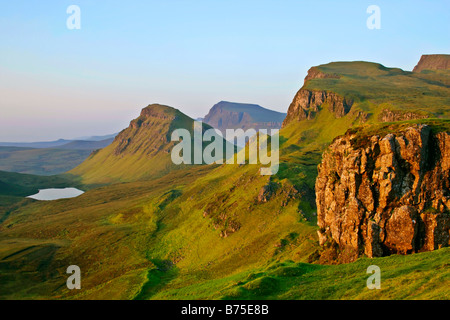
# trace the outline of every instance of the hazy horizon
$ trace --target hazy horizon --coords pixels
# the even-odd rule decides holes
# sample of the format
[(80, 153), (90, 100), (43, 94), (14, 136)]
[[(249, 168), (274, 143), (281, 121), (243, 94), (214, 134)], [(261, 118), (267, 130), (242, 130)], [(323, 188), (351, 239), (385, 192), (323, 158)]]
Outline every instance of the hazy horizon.
[[(363, 1), (356, 3), (352, 1), (323, 1), (312, 3), (297, 1), (228, 1), (223, 3), (207, 1), (141, 1), (96, 3), (87, 0), (50, 2), (7, 2), (0, 4), (0, 38), (1, 42), (0, 87), (0, 142), (22, 142), (45, 141), (115, 133), (127, 127), (130, 121), (138, 116), (141, 109), (150, 104), (155, 103), (173, 106), (194, 119), (205, 116), (213, 105), (222, 100), (243, 103), (250, 103), (285, 113), (310, 67), (334, 61), (368, 61), (411, 71), (422, 54), (450, 53), (449, 34), (450, 4), (446, 1), (427, 2), (423, 1)], [(381, 30), (371, 30), (366, 27), (367, 7), (374, 4), (381, 8)], [(72, 4), (79, 5), (81, 12), (81, 30), (71, 30), (66, 27), (67, 9)]]

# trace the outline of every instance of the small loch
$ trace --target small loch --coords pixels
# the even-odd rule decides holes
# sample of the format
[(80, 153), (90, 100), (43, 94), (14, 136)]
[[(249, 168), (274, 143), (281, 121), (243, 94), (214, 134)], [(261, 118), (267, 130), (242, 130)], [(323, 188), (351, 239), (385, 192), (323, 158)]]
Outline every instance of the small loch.
[(50, 188), (48, 189), (40, 189), (38, 193), (33, 195), (28, 196), (27, 198), (31, 198), (36, 200), (47, 201), (62, 199), (74, 198), (79, 196), (85, 192), (76, 188)]

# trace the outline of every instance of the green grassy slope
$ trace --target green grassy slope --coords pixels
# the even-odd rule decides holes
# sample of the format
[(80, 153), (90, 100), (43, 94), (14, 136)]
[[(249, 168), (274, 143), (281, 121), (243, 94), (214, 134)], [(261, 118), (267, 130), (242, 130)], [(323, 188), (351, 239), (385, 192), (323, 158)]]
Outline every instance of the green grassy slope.
[(169, 192), (175, 185), (180, 188), (207, 173), (209, 168), (205, 166), (198, 166), (187, 171), (179, 170), (167, 175), (163, 179), (113, 185), (88, 191), (79, 197), (48, 202), (32, 201), (17, 205), (0, 226), (0, 298), (56, 298), (60, 296), (68, 297), (75, 292), (65, 290), (65, 268), (72, 264), (79, 265), (83, 272), (83, 296), (102, 298), (131, 298), (135, 296), (145, 278), (147, 271), (155, 265), (145, 255), (148, 241), (160, 226), (158, 212), (153, 209), (153, 204), (164, 198), (165, 193)]
[(0, 171), (0, 223), (8, 217), (11, 212), (24, 205), (33, 202), (34, 200), (24, 198), (24, 197), (35, 194), (41, 189), (50, 188), (59, 188), (80, 186), (73, 177), (68, 175), (50, 176), (40, 176)]
[[(449, 280), (448, 265), (448, 249), (408, 256), (396, 256), (377, 259), (361, 259), (352, 264), (336, 266), (324, 266), (313, 264), (318, 247), (314, 222), (302, 213), (302, 198), (289, 197), (289, 187), (283, 186), (267, 203), (258, 203), (255, 198), (261, 187), (267, 183), (267, 177), (259, 176), (253, 166), (244, 166), (244, 172), (237, 172), (237, 166), (226, 166), (215, 169), (200, 165), (197, 170), (179, 170), (157, 180), (118, 184), (92, 190), (75, 199), (60, 200), (49, 203), (35, 202), (14, 210), (0, 228), (0, 279), (4, 285), (0, 290), (0, 298), (133, 299), (260, 299), (272, 298), (295, 299), (339, 299), (446, 298), (449, 293), (448, 286), (441, 285)], [(71, 264), (78, 264), (83, 272), (82, 291), (75, 292), (65, 289), (65, 268)], [(373, 264), (380, 266), (382, 273), (382, 291), (372, 291), (365, 288), (367, 266)], [(238, 231), (228, 233), (227, 237), (221, 236), (233, 220), (241, 225)]]
[[(351, 264), (335, 265), (330, 266), (295, 262), (291, 260), (275, 261), (262, 268), (257, 268), (233, 274), (223, 278), (218, 278), (211, 280), (185, 282), (181, 285), (175, 281), (166, 284), (164, 289), (152, 298), (157, 299), (223, 299), (230, 300), (299, 299), (313, 300), (330, 299), (334, 300), (345, 299), (382, 300), (393, 299), (407, 300), (416, 299), (425, 299), (446, 300), (450, 299), (450, 291), (448, 287), (450, 280), (449, 258), (450, 248), (445, 248), (437, 251), (405, 256), (394, 256), (374, 259), (362, 258)], [(369, 290), (366, 285), (368, 277), (367, 268), (373, 264), (381, 268), (381, 290)]]
[[(410, 123), (427, 122), (435, 128), (448, 128), (448, 120), (438, 119), (416, 120), (394, 124), (379, 124), (375, 115), (365, 124), (360, 124), (357, 111), (366, 106), (369, 114), (376, 115), (384, 103), (369, 99), (355, 105), (347, 115), (338, 119), (324, 106), (314, 119), (290, 123), (280, 131), (280, 171), (274, 176), (261, 176), (257, 165), (192, 166), (167, 171), (160, 177), (148, 175), (152, 168), (161, 172), (159, 163), (146, 153), (137, 154), (148, 134), (132, 127), (123, 138), (139, 137), (139, 144), (129, 144), (130, 149), (119, 153), (119, 160), (109, 158), (120, 145), (119, 140), (94, 156), (99, 161), (88, 161), (74, 171), (82, 175), (87, 183), (108, 177), (117, 183), (89, 190), (78, 198), (46, 202), (25, 203), (17, 205), (0, 225), (0, 282), (0, 298), (138, 299), (380, 299), (449, 298), (449, 248), (406, 256), (395, 256), (373, 259), (362, 258), (352, 264), (324, 266), (317, 264), (319, 251), (314, 203), (314, 183), (322, 152), (333, 139), (351, 128), (365, 134), (388, 132), (392, 126), (406, 126)], [(82, 290), (76, 292), (65, 289), (65, 268), (71, 264), (80, 265), (82, 272)], [(366, 289), (366, 268), (373, 263), (382, 270), (382, 290)], [(447, 115), (443, 104), (449, 92), (445, 91), (432, 102), (443, 107), (430, 107), (430, 114)], [(354, 64), (359, 77), (377, 75), (378, 66), (372, 71), (373, 64)], [(169, 122), (159, 121), (154, 123), (160, 132), (168, 132)], [(400, 101), (405, 92), (391, 96), (393, 84), (385, 94)], [(330, 79), (314, 79), (315, 85), (321, 81), (328, 86)], [(406, 95), (404, 105), (409, 105), (412, 96)], [(135, 181), (119, 182), (129, 177)], [(148, 147), (156, 146), (151, 138)]]
[[(118, 134), (111, 145), (93, 154), (81, 165), (70, 171), (71, 174), (81, 177), (84, 183), (89, 184), (120, 182), (126, 182), (161, 177), (173, 170), (177, 170), (186, 168), (185, 164), (175, 165), (171, 159), (171, 150), (177, 142), (171, 142), (171, 135), (174, 129), (188, 129), (193, 140), (194, 135), (193, 130), (194, 120), (184, 114), (178, 110), (167, 106), (153, 104), (143, 109), (140, 116), (131, 122), (129, 127)], [(212, 128), (205, 124), (202, 131)], [(191, 144), (193, 149), (194, 143), (191, 139)], [(224, 148), (228, 145), (224, 142)]]
[(37, 192), (41, 189), (53, 187), (55, 188), (62, 187), (66, 187), (78, 185), (70, 176), (66, 175), (45, 176), (41, 176), (0, 171), (0, 195), (21, 196), (26, 196)]

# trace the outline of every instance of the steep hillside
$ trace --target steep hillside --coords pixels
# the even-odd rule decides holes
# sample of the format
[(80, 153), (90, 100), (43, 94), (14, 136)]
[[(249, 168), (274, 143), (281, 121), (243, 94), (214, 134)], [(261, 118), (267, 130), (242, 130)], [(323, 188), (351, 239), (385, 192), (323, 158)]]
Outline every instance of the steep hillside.
[[(258, 299), (271, 298), (294, 299), (352, 299), (441, 298), (449, 297), (450, 291), (443, 283), (448, 280), (448, 248), (405, 256), (395, 255), (370, 259), (361, 256), (355, 263), (340, 265), (319, 265), (324, 248), (319, 244), (315, 190), (317, 168), (323, 153), (336, 137), (353, 128), (365, 137), (379, 134), (384, 137), (392, 124), (383, 121), (430, 116), (444, 117), (448, 111), (448, 91), (444, 73), (409, 73), (396, 69), (385, 68), (378, 64), (356, 62), (331, 64), (312, 68), (301, 90), (309, 90), (311, 95), (300, 93), (294, 100), (280, 134), (280, 166), (277, 175), (261, 176), (259, 165), (183, 166), (176, 169), (171, 167), (168, 134), (173, 127), (192, 128), (192, 120), (173, 108), (151, 105), (119, 135), (111, 145), (97, 153), (73, 172), (81, 176), (85, 183), (120, 182), (89, 190), (78, 198), (60, 200), (48, 203), (32, 202), (18, 205), (10, 210), (7, 218), (0, 225), (0, 265), (1, 297), (85, 299), (101, 298), (106, 299)], [(64, 286), (66, 279), (65, 269), (68, 264), (78, 264), (83, 272), (83, 290), (70, 292)], [(367, 267), (374, 263), (383, 269), (383, 286), (381, 290), (366, 289)], [(407, 124), (437, 121), (417, 119)], [(364, 139), (357, 139), (354, 143), (366, 143)], [(405, 116), (402, 107), (410, 113)]]
[[(311, 68), (302, 87), (296, 95), (289, 109), (281, 134), (286, 140), (282, 145), (282, 163), (279, 175), (294, 176), (297, 163), (305, 162), (305, 154), (319, 163), (321, 158), (321, 153), (336, 136), (342, 135), (349, 129), (355, 127), (354, 132), (370, 132), (381, 139), (390, 132), (394, 133), (399, 127), (423, 123), (429, 123), (432, 128), (446, 128), (450, 109), (450, 88), (448, 84), (450, 74), (439, 71), (429, 71), (419, 74), (384, 67), (378, 64), (363, 62), (338, 62)], [(414, 207), (419, 218), (426, 210), (439, 210), (441, 205), (433, 202), (429, 196), (448, 192), (447, 185), (426, 180), (423, 175), (427, 174), (428, 179), (448, 180), (444, 168), (442, 176), (417, 164), (404, 167), (404, 163), (398, 168), (394, 160), (393, 169), (386, 171), (393, 180), (382, 181), (379, 165), (365, 179), (371, 182), (370, 188), (363, 189), (365, 180), (360, 177), (366, 169), (357, 166), (363, 165), (354, 154), (364, 153), (365, 148), (371, 145), (370, 139), (361, 139), (358, 149), (353, 150), (352, 144), (338, 144), (349, 137), (334, 141), (329, 151), (325, 154), (318, 181), (314, 181), (317, 199), (320, 242), (328, 252), (322, 254), (322, 262), (352, 261), (362, 254), (370, 256), (380, 256), (392, 253), (407, 253), (428, 250), (448, 245), (448, 239), (437, 236), (434, 240), (428, 235), (433, 233), (431, 225), (435, 222), (441, 229), (435, 234), (446, 233), (446, 218), (433, 215), (420, 218), (425, 221), (420, 228), (413, 228), (411, 244), (394, 244), (394, 240), (386, 238), (385, 224), (388, 214), (382, 212), (401, 207), (400, 203)], [(445, 161), (446, 152), (435, 156), (438, 144), (430, 142), (423, 156)], [(408, 160), (421, 158), (419, 144), (416, 149), (408, 138), (404, 139), (410, 153)], [(410, 199), (403, 194), (408, 186), (411, 190), (414, 182), (423, 194)], [(394, 232), (406, 239), (407, 228), (400, 223)], [(374, 167), (379, 155), (373, 155), (373, 159), (367, 156), (366, 162)], [(390, 122), (406, 121), (405, 125), (391, 126)], [(401, 150), (401, 156), (391, 156), (403, 160), (405, 151)], [(383, 205), (379, 203), (382, 193), (386, 198)], [(375, 229), (384, 232), (376, 238)], [(380, 190), (373, 184), (379, 179)], [(370, 221), (374, 225), (374, 232), (368, 226)], [(416, 173), (407, 171), (419, 166)], [(316, 168), (309, 168), (316, 176)], [(428, 118), (442, 118), (442, 120), (433, 120)], [(354, 198), (359, 199), (354, 203), (350, 202)], [(367, 213), (361, 219), (362, 211)], [(308, 172), (303, 167), (302, 174)], [(417, 182), (410, 177), (416, 177)], [(371, 197), (367, 190), (373, 193)]]
[(85, 140), (75, 140), (63, 145), (58, 147), (60, 149), (81, 150), (92, 150), (92, 151), (104, 148), (113, 142), (114, 138), (107, 138), (109, 139), (99, 140), (91, 140), (93, 141)]
[[(316, 261), (317, 239), (315, 226), (302, 213), (304, 206), (298, 204), (299, 195), (286, 181), (281, 185), (271, 183), (250, 166), (226, 166), (210, 171), (210, 166), (197, 166), (193, 171), (176, 170), (161, 179), (112, 185), (88, 191), (77, 199), (59, 200), (51, 203), (33, 202), (12, 211), (6, 221), (0, 225), (0, 298), (93, 299), (367, 299), (449, 298), (449, 290), (441, 284), (449, 274), (448, 268), (443, 267), (448, 261), (448, 250), (406, 256), (359, 260), (355, 263), (336, 266), (325, 266), (309, 263)], [(68, 264), (79, 265), (83, 273), (82, 291), (70, 291), (65, 288), (66, 275), (65, 270)], [(383, 290), (366, 290), (367, 267), (373, 263), (383, 269)], [(420, 277), (411, 277), (411, 271), (420, 272)]]
[(317, 171), (317, 166), (320, 162), (322, 153), (335, 137), (342, 135), (350, 128), (363, 125), (368, 127), (382, 123), (395, 121), (421, 119), (432, 117), (446, 119), (450, 114), (450, 74), (432, 71), (420, 74), (404, 71), (394, 68), (387, 68), (379, 64), (366, 62), (335, 62), (310, 68), (304, 82), (291, 103), (280, 134), (280, 169), (278, 175), (303, 184), (306, 180), (309, 188), (314, 188)]
[(448, 118), (450, 114), (450, 87), (448, 83), (450, 75), (431, 71), (426, 74), (407, 72), (397, 68), (386, 68), (380, 64), (365, 62), (335, 62), (310, 68), (303, 87), (299, 90), (289, 108), (287, 116), (283, 124), (283, 128), (293, 121), (310, 120), (314, 118), (321, 109), (327, 109), (334, 114), (336, 118), (340, 118), (351, 112), (358, 115), (358, 122), (365, 123), (387, 122), (427, 118)]
[[(171, 135), (174, 129), (187, 129), (191, 134), (192, 140), (194, 136), (193, 131), (194, 121), (176, 109), (166, 106), (154, 104), (142, 109), (139, 117), (131, 121), (129, 127), (118, 134), (112, 144), (101, 150), (92, 154), (86, 161), (76, 168), (70, 171), (71, 174), (82, 177), (84, 184), (132, 181), (142, 179), (160, 177), (173, 170), (183, 168), (185, 165), (175, 165), (171, 159), (171, 150), (177, 142), (171, 142)], [(210, 126), (204, 125), (203, 131), (207, 130)]]
[(240, 128), (244, 130), (252, 128), (256, 130), (261, 129), (279, 129), (286, 115), (286, 114), (270, 110), (254, 104), (233, 103), (231, 102), (221, 101), (213, 106), (209, 112), (204, 118), (203, 121), (211, 126), (220, 130), (224, 133), (226, 129), (236, 129)]

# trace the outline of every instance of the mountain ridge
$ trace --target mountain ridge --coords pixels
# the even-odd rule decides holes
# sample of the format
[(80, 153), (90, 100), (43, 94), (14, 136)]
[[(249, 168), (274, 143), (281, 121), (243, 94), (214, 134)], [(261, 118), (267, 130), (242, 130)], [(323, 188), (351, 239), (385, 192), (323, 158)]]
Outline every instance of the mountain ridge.
[(256, 130), (263, 129), (279, 129), (286, 115), (287, 114), (260, 107), (262, 106), (256, 104), (238, 103), (225, 101), (221, 101), (214, 105), (203, 119), (204, 122), (218, 129), (224, 133), (226, 129), (241, 129), (246, 130), (252, 128)]
[(359, 113), (361, 123), (369, 122), (410, 120), (424, 118), (448, 118), (450, 114), (449, 106), (450, 102), (450, 87), (448, 83), (450, 78), (445, 74), (431, 70), (426, 74), (404, 71), (398, 68), (388, 68), (378, 63), (359, 61), (351, 62), (334, 62), (310, 68), (303, 85), (297, 93), (289, 107), (286, 118), (283, 123), (283, 128), (292, 122), (310, 120), (325, 106), (339, 118), (350, 112)]
[[(172, 107), (159, 104), (151, 104), (141, 110), (140, 116), (131, 121), (128, 127), (120, 132), (109, 146), (95, 152), (79, 166), (70, 171), (70, 173), (82, 177), (85, 183), (102, 183), (123, 182), (160, 177), (172, 171), (185, 168), (188, 164), (175, 165), (171, 158), (171, 150), (177, 142), (171, 142), (171, 133), (176, 129), (188, 129), (193, 140), (194, 120), (177, 109)], [(203, 132), (211, 127), (204, 123), (202, 127)], [(191, 139), (191, 146), (194, 147), (195, 142)]]

